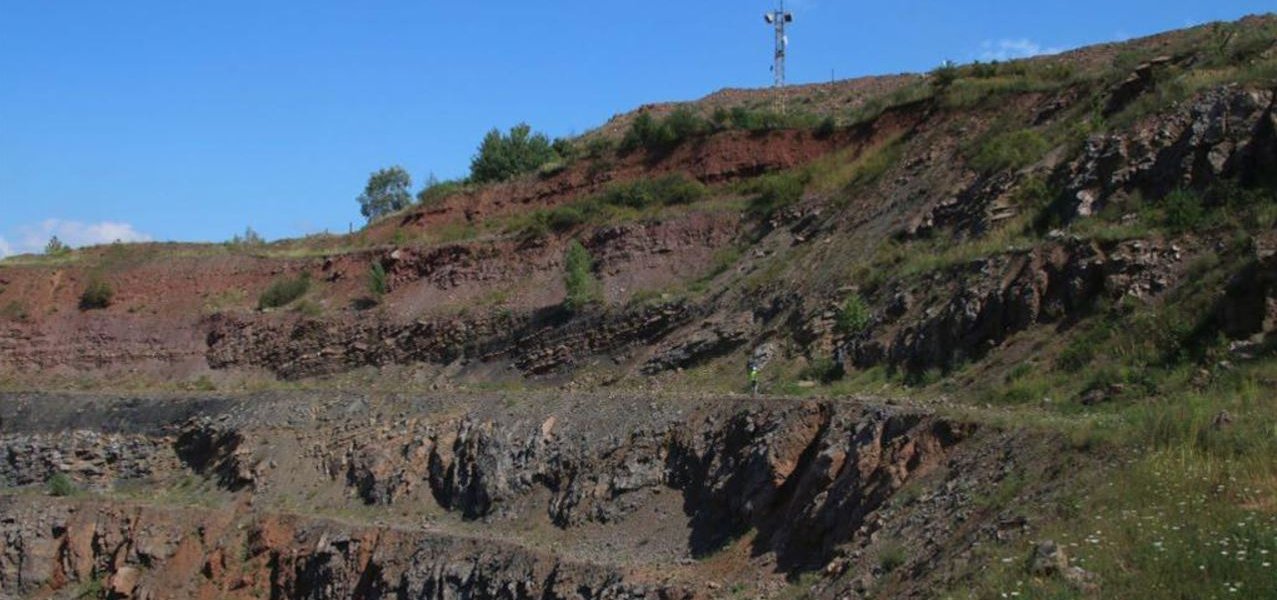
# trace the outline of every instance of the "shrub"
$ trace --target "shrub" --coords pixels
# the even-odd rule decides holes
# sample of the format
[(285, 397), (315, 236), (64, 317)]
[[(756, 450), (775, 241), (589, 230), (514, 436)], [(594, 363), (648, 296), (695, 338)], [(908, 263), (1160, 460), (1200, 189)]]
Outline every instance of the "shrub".
[(837, 123), (834, 117), (828, 116), (821, 120), (820, 122), (814, 130), (814, 135), (819, 138), (827, 138), (832, 136), (837, 130)]
[(301, 297), (309, 290), (310, 282), (310, 273), (303, 273), (295, 278), (284, 278), (276, 279), (259, 297), (258, 309), (277, 308), (287, 305)]
[(774, 111), (760, 110), (752, 110), (738, 106), (730, 110), (730, 122), (735, 128), (751, 131), (769, 131), (779, 129), (798, 124), (804, 121), (804, 117), (783, 115)]
[(870, 307), (859, 294), (851, 294), (844, 302), (840, 308), (836, 319), (836, 328), (839, 333), (850, 335), (855, 335), (867, 330), (871, 322), (872, 316)]
[(379, 170), (371, 174), (363, 192), (357, 199), (361, 207), (361, 214), (370, 221), (406, 208), (411, 202), (412, 197), (409, 190), (412, 186), (411, 178), (407, 171), (398, 165)]
[(801, 199), (806, 183), (803, 175), (798, 173), (787, 173), (764, 178), (758, 183), (755, 197), (749, 202), (749, 212), (755, 216), (766, 217), (781, 209), (794, 203)]
[(970, 160), (971, 166), (977, 170), (987, 174), (1009, 169), (1020, 169), (1040, 159), (1049, 149), (1049, 142), (1036, 131), (1025, 129), (995, 136), (987, 140)]
[(612, 153), (615, 149), (615, 143), (611, 138), (601, 137), (595, 137), (586, 144), (585, 152), (587, 157), (593, 159), (602, 158)]
[(464, 182), (459, 180), (451, 180), (441, 181), (432, 173), (428, 178), (425, 185), (417, 194), (417, 200), (420, 205), (425, 206), (431, 206), (437, 204), (449, 196), (456, 194), (464, 190), (465, 186)]
[(985, 79), (993, 78), (999, 76), (999, 62), (995, 60), (990, 63), (983, 63), (979, 61), (974, 62), (970, 68), (971, 75), (976, 78)]
[(889, 573), (904, 565), (908, 557), (903, 547), (898, 544), (891, 543), (885, 546), (881, 551), (879, 555), (879, 561), (881, 569), (885, 572)]
[(931, 72), (931, 82), (934, 88), (938, 90), (944, 90), (956, 82), (960, 74), (956, 65), (951, 61), (946, 61)]
[(555, 208), (545, 213), (545, 224), (553, 231), (557, 233), (565, 232), (574, 228), (584, 223), (589, 219), (586, 213), (581, 207), (573, 205), (564, 205)]
[(55, 235), (50, 238), (46, 246), (44, 251), (47, 256), (62, 256), (69, 253), (72, 250)]
[(621, 152), (631, 152), (640, 148), (652, 153), (668, 152), (690, 138), (705, 133), (709, 128), (709, 124), (686, 107), (679, 107), (666, 117), (658, 120), (648, 112), (643, 112), (635, 117), (621, 142)]
[(265, 240), (250, 226), (245, 229), (242, 236), (239, 234), (234, 235), (228, 242), (230, 246), (259, 246), (265, 244)]
[(588, 251), (577, 240), (573, 240), (569, 243), (565, 256), (565, 282), (567, 293), (564, 305), (569, 311), (576, 312), (590, 305), (601, 301), (601, 286), (593, 273), (593, 260)]
[(830, 358), (822, 357), (811, 361), (806, 369), (800, 374), (800, 378), (806, 380), (813, 380), (826, 385), (834, 382), (843, 378), (846, 374), (844, 366), (840, 363)]
[(1178, 189), (1169, 194), (1164, 201), (1164, 222), (1167, 227), (1175, 231), (1183, 231), (1204, 225), (1206, 213), (1200, 195), (1188, 190)]
[(92, 278), (81, 295), (80, 300), (80, 310), (104, 309), (111, 305), (114, 295), (114, 290), (109, 284), (102, 280), (97, 278)]
[(491, 130), (485, 137), (471, 163), (471, 180), (477, 183), (503, 181), (524, 174), (534, 172), (544, 165), (558, 158), (547, 136), (541, 133), (534, 133), (526, 122), (512, 127), (505, 136), (497, 129)]
[(643, 180), (610, 186), (603, 194), (600, 199), (606, 204), (640, 209), (656, 205), (665, 205), (688, 204), (703, 199), (706, 190), (702, 184), (681, 174), (672, 174), (653, 180)]
[(49, 477), (46, 481), (46, 488), (50, 496), (59, 497), (67, 497), (75, 495), (78, 491), (78, 489), (74, 482), (64, 473), (58, 472)]
[(372, 295), (374, 299), (381, 299), (388, 291), (388, 287), (387, 274), (384, 267), (380, 261), (373, 261), (370, 266), (369, 275), (369, 291)]
[(581, 152), (577, 145), (571, 140), (563, 138), (556, 138), (551, 145), (553, 151), (564, 164), (569, 163), (577, 158)]

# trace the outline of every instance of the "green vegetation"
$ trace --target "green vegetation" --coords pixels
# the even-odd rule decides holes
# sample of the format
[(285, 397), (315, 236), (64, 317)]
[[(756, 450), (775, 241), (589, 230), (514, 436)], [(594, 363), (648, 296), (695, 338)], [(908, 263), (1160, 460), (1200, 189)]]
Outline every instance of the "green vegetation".
[(572, 240), (568, 245), (565, 255), (565, 282), (567, 293), (564, 305), (570, 312), (578, 312), (591, 305), (602, 302), (602, 292), (601, 285), (593, 273), (593, 259), (587, 250), (577, 240)]
[(79, 491), (78, 486), (65, 473), (57, 472), (50, 476), (46, 481), (46, 489), (48, 494), (55, 497), (68, 497), (76, 495)]
[(98, 599), (106, 596), (106, 588), (101, 578), (96, 577), (83, 583), (73, 593), (72, 597), (76, 599)]
[(1207, 213), (1199, 195), (1190, 190), (1176, 189), (1163, 200), (1164, 224), (1173, 231), (1181, 232), (1198, 228), (1203, 225)]
[(45, 246), (44, 255), (52, 257), (59, 257), (67, 255), (71, 252), (71, 248), (64, 243), (55, 235), (53, 235)]
[(369, 292), (374, 300), (379, 302), (383, 296), (387, 293), (388, 289), (387, 274), (382, 264), (379, 260), (375, 260), (370, 264), (368, 284)]
[(686, 107), (679, 107), (662, 119), (655, 118), (648, 112), (642, 112), (634, 118), (620, 144), (619, 149), (622, 153), (629, 153), (641, 148), (650, 153), (659, 153), (668, 152), (692, 137), (705, 133), (709, 128), (707, 123)]
[(411, 202), (410, 190), (412, 186), (411, 178), (407, 171), (398, 165), (374, 172), (370, 176), (363, 193), (357, 199), (363, 216), (372, 221), (407, 207)]
[(440, 181), (431, 173), (422, 189), (417, 195), (417, 200), (420, 205), (425, 206), (432, 206), (437, 204), (449, 196), (462, 192), (466, 189), (465, 181), (455, 180)]
[(971, 166), (977, 170), (987, 174), (1008, 170), (1019, 170), (1041, 159), (1049, 149), (1050, 143), (1039, 133), (1031, 129), (1025, 129), (996, 135), (984, 142), (970, 159)]
[(87, 284), (80, 297), (79, 306), (81, 310), (86, 310), (104, 309), (110, 306), (113, 300), (115, 293), (113, 288), (106, 282), (100, 278), (95, 276)]
[(26, 322), (29, 318), (29, 312), (25, 304), (17, 300), (12, 300), (4, 304), (0, 309), (0, 319), (18, 322)]
[(265, 241), (251, 226), (246, 228), (242, 235), (238, 234), (234, 235), (227, 243), (231, 247), (256, 247), (265, 245)]
[(802, 197), (805, 187), (810, 179), (810, 175), (804, 171), (792, 171), (765, 176), (758, 179), (750, 184), (750, 190), (753, 194), (748, 207), (749, 213), (756, 217), (765, 218), (799, 201)]
[(511, 128), (508, 133), (503, 135), (499, 130), (493, 129), (484, 138), (475, 157), (472, 159), (470, 181), (474, 183), (485, 183), (503, 181), (522, 175), (535, 172), (544, 165), (558, 159), (549, 139), (545, 134), (533, 132), (528, 124), (522, 123)]
[(951, 61), (946, 60), (931, 72), (930, 79), (933, 87), (939, 91), (943, 91), (947, 89), (957, 81), (959, 76), (959, 72), (956, 64)]
[(889, 573), (902, 566), (907, 562), (907, 555), (903, 546), (895, 543), (888, 543), (879, 551), (879, 564), (884, 572)]
[(681, 174), (673, 174), (654, 179), (645, 179), (611, 185), (598, 195), (581, 199), (549, 209), (539, 209), (511, 219), (506, 229), (517, 234), (524, 239), (538, 239), (551, 233), (562, 234), (588, 223), (613, 222), (669, 207), (691, 204), (702, 200), (707, 194), (706, 186)]
[(309, 289), (311, 281), (310, 273), (304, 272), (294, 278), (278, 278), (259, 296), (258, 306), (259, 310), (282, 307), (287, 305), (302, 297)]
[(664, 206), (688, 204), (701, 200), (706, 194), (705, 187), (697, 181), (680, 173), (665, 176), (652, 180), (645, 179), (629, 183), (610, 186), (599, 199), (603, 203), (615, 206), (622, 206), (637, 209), (647, 208), (653, 206)]
[(856, 335), (866, 330), (872, 322), (872, 313), (869, 305), (859, 293), (852, 293), (843, 303), (840, 307), (837, 315), (836, 328), (839, 333), (850, 335)]

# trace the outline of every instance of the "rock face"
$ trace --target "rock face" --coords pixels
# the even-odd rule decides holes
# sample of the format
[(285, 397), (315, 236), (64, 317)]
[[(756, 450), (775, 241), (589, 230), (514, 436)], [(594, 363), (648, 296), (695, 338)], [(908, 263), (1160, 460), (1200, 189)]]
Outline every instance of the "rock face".
[(1160, 198), (1179, 188), (1202, 189), (1221, 179), (1267, 177), (1274, 167), (1274, 92), (1223, 87), (1201, 96), (1172, 113), (1155, 116), (1140, 123), (1133, 132), (1093, 138), (1087, 142), (1081, 156), (1069, 166), (1063, 176), (1066, 203), (1065, 218), (1089, 216), (1099, 211), (1115, 194), (1141, 191), (1149, 198)]
[[(88, 498), (58, 499), (0, 496), (0, 595), (29, 594), (97, 581), (118, 597), (175, 598), (196, 594), (322, 598), (459, 595), (480, 598), (685, 598), (689, 591), (618, 567), (595, 566), (482, 536), (400, 526), (355, 526), (247, 507), (281, 498), (354, 498), (387, 511), (438, 509), (456, 514), (460, 523), (544, 522), (571, 537), (594, 531), (632, 531), (643, 513), (677, 498), (675, 542), (691, 557), (711, 555), (752, 530), (751, 553), (770, 556), (783, 573), (824, 567), (841, 547), (870, 526), (875, 514), (901, 486), (943, 466), (974, 432), (974, 428), (921, 412), (842, 402), (763, 403), (715, 400), (651, 404), (646, 411), (608, 411), (636, 404), (630, 400), (586, 413), (564, 401), (512, 411), (439, 400), (387, 400), (335, 395), (326, 399), (287, 395), (212, 406), (208, 412), (179, 420), (184, 411), (168, 412), (150, 435), (134, 432), (146, 472), (116, 468), (116, 479), (101, 479), (102, 493), (109, 495), (118, 478), (140, 477), (160, 489), (194, 475), (202, 476), (224, 502), (204, 511)], [(61, 420), (34, 422), (20, 416), (7, 418), (0, 433), (0, 448), (17, 448)], [(108, 432), (77, 443), (97, 454), (121, 434)], [(134, 415), (176, 402), (157, 399), (132, 402)], [(23, 482), (39, 481), (39, 470), (30, 467)]]
[(508, 361), (527, 374), (543, 374), (570, 367), (579, 357), (601, 354), (657, 339), (692, 318), (696, 309), (684, 301), (646, 306), (618, 314), (592, 314), (568, 323), (559, 307), (525, 315), (497, 312), (480, 317), (424, 319), (404, 325), (386, 319), (369, 322), (358, 320), (335, 321), (296, 317), (280, 320), (216, 314), (208, 320), (209, 365), (215, 368), (248, 367), (266, 368), (287, 379), (335, 373), (363, 366), (422, 363), (444, 366), (459, 360)]
[(566, 561), (491, 540), (469, 540), (419, 531), (345, 526), (333, 522), (271, 516), (238, 518), (231, 512), (55, 503), (38, 508), (18, 508), (0, 498), (0, 538), (6, 545), (0, 556), (0, 592), (9, 597), (62, 589), (72, 582), (102, 581), (111, 598), (172, 599), (199, 597), (250, 598), (273, 597), (327, 599), (401, 597), (449, 597), (522, 599), (561, 598), (600, 598), (670, 600), (689, 598), (689, 591), (675, 587), (627, 581), (622, 570)]
[(1098, 298), (1149, 297), (1168, 289), (1182, 267), (1189, 250), (1174, 244), (1138, 240), (1109, 244), (1073, 240), (1028, 251), (984, 259), (933, 274), (925, 288), (913, 289), (901, 285), (883, 292), (890, 300), (874, 327), (849, 341), (851, 361), (862, 367), (885, 363), (910, 371), (919, 372), (977, 358), (1017, 332), (1042, 323), (1060, 323), (1084, 313)]
[(428, 490), (441, 505), (474, 520), (504, 513), (539, 487), (548, 491), (547, 516), (560, 527), (617, 521), (633, 511), (641, 495), (662, 487), (681, 492), (692, 527), (689, 544), (696, 555), (712, 551), (751, 527), (765, 533), (756, 543), (794, 563), (819, 563), (907, 479), (939, 463), (952, 447), (971, 433), (966, 428), (916, 414), (849, 410), (830, 404), (805, 403), (782, 409), (749, 409), (638, 429), (621, 439), (595, 442), (554, 434), (555, 423), (500, 424), (468, 417), (453, 424), (409, 428), (365, 444), (355, 444), (347, 454), (347, 480), (369, 504), (412, 502), (411, 490)]

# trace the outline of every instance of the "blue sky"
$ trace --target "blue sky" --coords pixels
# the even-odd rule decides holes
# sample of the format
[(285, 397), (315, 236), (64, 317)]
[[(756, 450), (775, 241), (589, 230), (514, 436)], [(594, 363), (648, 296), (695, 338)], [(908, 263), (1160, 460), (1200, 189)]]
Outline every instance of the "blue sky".
[[(355, 200), (371, 170), (400, 163), (420, 182), (432, 171), (442, 178), (464, 175), (474, 148), (486, 129), (525, 121), (554, 136), (579, 133), (646, 102), (696, 98), (723, 87), (759, 87), (770, 83), (771, 32), (761, 19), (769, 0), (705, 0), (694, 2), (480, 0), (450, 4), (435, 1), (179, 2), (168, 1), (0, 0), (0, 255), (40, 249), (52, 233), (74, 244), (128, 240), (222, 241), (250, 226), (271, 239), (327, 230), (341, 232), (361, 221)], [(854, 2), (847, 0), (793, 0), (789, 80), (808, 82), (870, 74), (928, 70), (942, 61), (1013, 57), (1132, 37), (1272, 9), (1270, 0), (1024, 0)]]

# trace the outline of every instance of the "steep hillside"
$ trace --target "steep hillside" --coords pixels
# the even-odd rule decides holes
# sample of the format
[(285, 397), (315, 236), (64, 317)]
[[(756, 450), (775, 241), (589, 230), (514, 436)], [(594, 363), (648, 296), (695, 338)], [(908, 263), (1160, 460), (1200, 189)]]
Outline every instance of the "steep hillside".
[[(253, 245), (121, 244), (0, 261), (0, 597), (210, 597), (737, 598), (1270, 597), (1277, 588), (1277, 360), (1277, 17), (1261, 16), (1030, 60), (790, 88), (780, 100), (773, 91), (726, 90), (694, 103), (643, 107), (573, 141), (565, 160), (501, 184), (462, 184), (354, 233)], [(635, 132), (679, 120), (658, 143)], [(761, 394), (750, 398), (747, 365), (759, 366)]]

